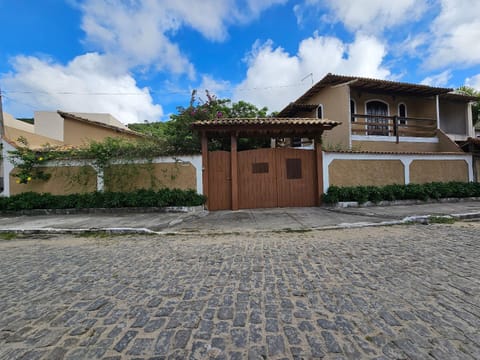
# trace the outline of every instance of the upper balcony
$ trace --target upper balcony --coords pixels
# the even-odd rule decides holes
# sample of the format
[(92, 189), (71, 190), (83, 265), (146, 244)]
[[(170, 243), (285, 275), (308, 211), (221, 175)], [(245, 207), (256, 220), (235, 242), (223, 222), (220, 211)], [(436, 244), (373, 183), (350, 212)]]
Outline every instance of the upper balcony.
[(409, 142), (415, 139), (420, 142), (429, 142), (436, 138), (437, 130), (437, 120), (428, 118), (405, 117), (395, 116), (364, 114), (353, 114), (351, 120), (351, 128), (352, 140), (363, 140), (394, 141), (398, 143), (403, 139), (408, 139)]

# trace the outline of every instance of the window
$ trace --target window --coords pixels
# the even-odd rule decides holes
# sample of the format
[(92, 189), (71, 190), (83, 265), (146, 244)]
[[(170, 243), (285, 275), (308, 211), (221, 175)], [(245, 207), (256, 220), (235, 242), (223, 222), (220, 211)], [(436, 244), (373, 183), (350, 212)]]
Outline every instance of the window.
[(407, 111), (406, 106), (404, 103), (400, 103), (398, 106), (398, 115), (400, 119), (399, 118), (399, 123), (403, 125), (406, 124)]
[(354, 114), (356, 114), (356, 105), (354, 100), (350, 100), (350, 108), (351, 122), (355, 122), (355, 118)]
[(302, 164), (301, 159), (296, 158), (294, 159), (286, 159), (286, 165), (287, 179), (301, 179), (302, 177)]
[(267, 163), (252, 163), (252, 172), (253, 174), (268, 173), (269, 171), (269, 164)]
[(373, 100), (366, 103), (366, 111), (367, 115), (372, 115), (371, 117), (367, 117), (367, 135), (372, 135), (389, 136), (389, 131), (388, 106), (385, 102), (377, 100)]
[(320, 104), (317, 109), (317, 118), (319, 119), (323, 119), (323, 106), (324, 105)]

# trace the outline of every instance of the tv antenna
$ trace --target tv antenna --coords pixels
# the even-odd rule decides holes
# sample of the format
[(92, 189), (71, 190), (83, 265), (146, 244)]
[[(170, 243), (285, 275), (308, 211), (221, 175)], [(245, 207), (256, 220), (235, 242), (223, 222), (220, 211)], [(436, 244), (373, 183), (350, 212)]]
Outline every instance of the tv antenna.
[(311, 84), (313, 85), (314, 82), (313, 77), (313, 73), (311, 73), (307, 74), (304, 78), (301, 79), (301, 83), (302, 82), (309, 77), (311, 78)]

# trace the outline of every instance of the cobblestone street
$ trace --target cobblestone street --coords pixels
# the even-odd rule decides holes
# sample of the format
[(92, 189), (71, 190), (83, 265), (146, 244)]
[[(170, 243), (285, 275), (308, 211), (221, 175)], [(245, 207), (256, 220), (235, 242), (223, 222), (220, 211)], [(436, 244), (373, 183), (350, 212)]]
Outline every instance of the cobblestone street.
[(205, 236), (194, 235), (89, 237), (59, 236), (41, 239), (0, 240), (0, 359), (91, 359), (95, 358), (226, 359), (480, 359), (480, 223), (456, 223), (451, 225), (416, 225), (325, 231), (297, 232), (293, 231)]

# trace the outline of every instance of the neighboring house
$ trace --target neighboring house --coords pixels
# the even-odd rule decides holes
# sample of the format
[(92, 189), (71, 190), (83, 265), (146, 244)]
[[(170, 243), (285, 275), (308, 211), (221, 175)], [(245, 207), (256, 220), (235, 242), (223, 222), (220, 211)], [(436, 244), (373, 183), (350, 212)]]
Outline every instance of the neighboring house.
[(41, 111), (35, 112), (33, 124), (16, 119), (9, 114), (3, 112), (4, 124), (4, 131), (5, 135), (2, 141), (2, 162), (0, 172), (2, 180), (0, 188), (3, 192), (3, 185), (9, 183), (9, 175), (12, 169), (11, 165), (8, 161), (8, 151), (23, 145), (18, 139), (25, 139), (30, 149), (39, 149), (47, 145), (54, 147), (66, 146), (67, 147), (77, 147), (82, 146), (92, 141), (101, 141), (108, 137), (121, 137), (129, 139), (138, 139), (146, 136), (128, 129), (126, 126), (109, 114), (89, 113), (69, 113), (61, 111), (53, 112), (47, 112)]

